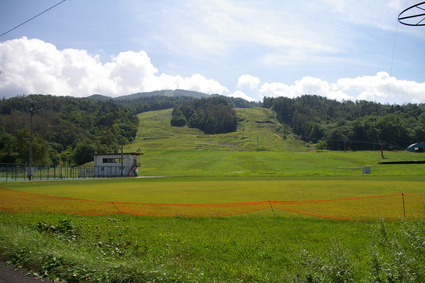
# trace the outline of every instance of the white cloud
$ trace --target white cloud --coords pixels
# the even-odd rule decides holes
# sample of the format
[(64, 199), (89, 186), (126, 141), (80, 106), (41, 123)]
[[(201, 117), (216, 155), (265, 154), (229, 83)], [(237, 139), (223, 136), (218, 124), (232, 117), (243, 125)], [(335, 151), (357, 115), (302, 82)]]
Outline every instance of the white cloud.
[(386, 72), (379, 72), (375, 75), (352, 78), (341, 78), (335, 82), (331, 82), (310, 76), (306, 76), (289, 84), (281, 82), (264, 83), (260, 86), (260, 78), (247, 74), (238, 77), (235, 93), (229, 94), (229, 89), (219, 83), (200, 74), (195, 74), (189, 77), (183, 77), (178, 75), (158, 74), (158, 69), (154, 67), (145, 51), (136, 52), (130, 51), (120, 53), (108, 62), (103, 64), (100, 60), (98, 55), (91, 55), (86, 50), (69, 49), (59, 50), (52, 44), (36, 39), (23, 38), (2, 42), (0, 46), (0, 68), (3, 72), (0, 76), (0, 97), (10, 97), (22, 94), (36, 93), (82, 97), (97, 93), (114, 97), (139, 92), (167, 89), (181, 89), (192, 90), (210, 94), (226, 95), (243, 98), (250, 101), (260, 100), (264, 97), (275, 97), (282, 96), (291, 98), (307, 94), (320, 95), (331, 99), (344, 100), (367, 100), (385, 103), (425, 103), (425, 83), (403, 80), (392, 77)]
[(303, 53), (326, 53), (339, 51), (336, 42), (345, 43), (347, 39), (337, 35), (331, 26), (323, 23), (323, 17), (317, 18), (322, 13), (315, 7), (310, 7), (310, 1), (292, 2), (260, 1), (235, 1), (221, 0), (207, 1), (187, 0), (180, 3), (171, 9), (163, 8), (153, 17), (145, 7), (140, 7), (140, 19), (144, 25), (157, 20), (162, 24), (153, 26), (148, 41), (153, 42), (159, 42), (173, 53), (200, 59), (221, 57), (228, 58), (240, 54), (241, 50), (257, 47), (265, 48), (263, 52), (281, 53), (285, 54), (293, 52)]
[(420, 83), (412, 81), (402, 80), (398, 80), (394, 77), (390, 77), (389, 73), (383, 72), (379, 72), (374, 76), (366, 76), (358, 77), (354, 79), (350, 78), (339, 79), (337, 83), (338, 88), (345, 92), (356, 93), (355, 99), (376, 101), (384, 103), (397, 103), (399, 104), (404, 102), (421, 103), (425, 103), (425, 83)]
[(246, 94), (243, 92), (239, 90), (238, 90), (233, 93), (228, 95), (230, 97), (240, 98), (244, 99), (248, 101), (255, 101), (255, 99), (251, 97), (250, 97)]
[(271, 83), (267, 83), (267, 82), (262, 85), (260, 89), (260, 93), (262, 97), (280, 97), (280, 96), (284, 97), (293, 98), (300, 95), (301, 94), (297, 94), (293, 88), (283, 83), (276, 83), (278, 82)]
[(264, 83), (260, 89), (260, 97), (278, 97), (280, 96), (292, 98), (307, 94), (318, 95), (337, 100), (365, 100), (374, 101), (382, 103), (391, 103), (401, 104), (406, 102), (417, 103), (425, 103), (425, 83), (418, 83), (413, 81), (399, 80), (385, 72), (379, 72), (374, 76), (363, 76), (355, 78), (344, 78), (340, 79), (335, 83), (330, 83), (317, 78), (309, 77), (305, 77), (300, 80), (296, 81), (291, 85), (277, 82), (271, 83)]
[(243, 75), (238, 78), (237, 86), (238, 88), (242, 88), (246, 85), (248, 85), (250, 89), (256, 89), (260, 83), (260, 79), (251, 75), (247, 74), (248, 75)]
[(158, 71), (152, 64), (148, 55), (143, 51), (137, 52), (129, 51), (120, 53), (105, 64), (101, 63), (98, 55), (92, 55), (84, 50), (69, 49), (59, 50), (52, 44), (36, 39), (31, 39), (23, 38), (6, 41), (0, 44), (0, 65), (3, 73), (0, 78), (0, 96), (9, 97), (21, 94), (37, 93), (59, 95), (69, 95), (79, 97), (87, 96), (96, 93), (112, 96), (119, 96), (137, 92), (179, 88), (203, 92), (209, 94), (215, 93), (223, 94), (229, 90), (218, 82), (197, 74), (190, 77), (173, 76), (165, 74), (158, 75)]
[(293, 85), (287, 85), (283, 83), (267, 83), (263, 84), (260, 90), (261, 97), (267, 96), (271, 97), (275, 97), (282, 96), (292, 98), (307, 94), (324, 96), (333, 99), (341, 100), (346, 99), (346, 100), (351, 98), (336, 86), (320, 79), (311, 77), (305, 77), (298, 81), (295, 81)]

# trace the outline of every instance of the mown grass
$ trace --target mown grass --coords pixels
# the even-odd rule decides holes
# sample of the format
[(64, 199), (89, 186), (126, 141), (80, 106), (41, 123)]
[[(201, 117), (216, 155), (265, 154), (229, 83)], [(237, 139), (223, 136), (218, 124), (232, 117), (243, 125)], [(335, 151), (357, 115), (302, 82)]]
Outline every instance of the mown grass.
[(268, 200), (285, 201), (320, 200), (401, 194), (425, 195), (425, 176), (370, 176), (366, 177), (356, 176), (320, 177), (312, 176), (310, 177), (178, 177), (156, 178), (120, 178), (93, 180), (17, 182), (0, 182), (0, 187), (44, 195), (89, 200), (133, 202), (152, 203), (166, 203), (170, 204), (177, 203), (185, 204), (196, 203), (225, 203), (263, 201)]

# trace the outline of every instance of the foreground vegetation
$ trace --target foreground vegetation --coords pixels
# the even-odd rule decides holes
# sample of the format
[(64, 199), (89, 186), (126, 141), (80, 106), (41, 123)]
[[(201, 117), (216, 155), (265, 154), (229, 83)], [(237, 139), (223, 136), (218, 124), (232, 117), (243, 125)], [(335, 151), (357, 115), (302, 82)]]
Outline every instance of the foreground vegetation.
[(425, 225), (422, 221), (414, 222), (350, 222), (324, 219), (250, 216), (211, 218), (151, 218), (120, 215), (116, 216), (95, 216), (89, 217), (52, 214), (35, 214), (25, 215), (0, 213), (0, 250), (10, 263), (23, 267), (31, 268), (31, 274), (56, 280), (65, 280), (69, 282), (423, 282), (425, 278), (423, 267)]

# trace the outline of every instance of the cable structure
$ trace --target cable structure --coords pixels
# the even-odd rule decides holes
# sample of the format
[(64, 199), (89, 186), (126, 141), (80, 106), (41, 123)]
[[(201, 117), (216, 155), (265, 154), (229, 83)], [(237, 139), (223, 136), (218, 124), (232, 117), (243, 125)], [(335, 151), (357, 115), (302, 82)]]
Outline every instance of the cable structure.
[(29, 19), (22, 23), (7, 31), (1, 34), (0, 37), (1, 37), (14, 30), (25, 24), (41, 15), (45, 13), (59, 5), (66, 1), (67, 0), (62, 0), (62, 1), (54, 5), (40, 13)]
[[(390, 79), (388, 85), (386, 100), (387, 104), (388, 102), (388, 97), (390, 90), (391, 84), (391, 80), (393, 69), (393, 68), (395, 53), (397, 39), (398, 29), (398, 25), (397, 23), (396, 28), (394, 38), (392, 54), (391, 61), (390, 71), (389, 75)], [(401, 7), (401, 0), (399, 2), (399, 7), (398, 11), (400, 11)]]

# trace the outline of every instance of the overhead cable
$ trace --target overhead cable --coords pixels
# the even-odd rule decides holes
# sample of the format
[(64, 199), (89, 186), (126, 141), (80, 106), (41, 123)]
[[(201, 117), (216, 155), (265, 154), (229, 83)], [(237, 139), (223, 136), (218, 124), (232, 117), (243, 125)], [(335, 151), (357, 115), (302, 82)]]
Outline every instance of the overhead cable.
[(0, 37), (1, 37), (14, 30), (25, 24), (39, 16), (54, 8), (59, 5), (66, 1), (67, 0), (62, 0), (62, 1), (54, 5), (40, 13), (29, 19), (22, 23), (7, 31), (1, 34)]

